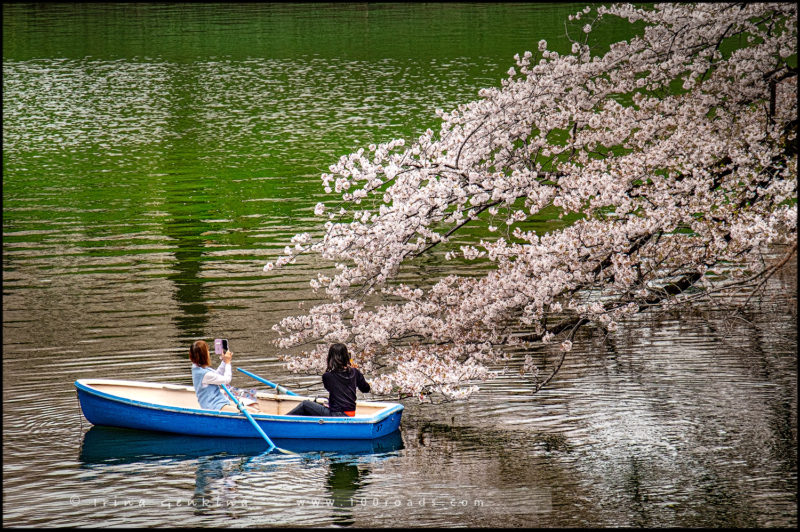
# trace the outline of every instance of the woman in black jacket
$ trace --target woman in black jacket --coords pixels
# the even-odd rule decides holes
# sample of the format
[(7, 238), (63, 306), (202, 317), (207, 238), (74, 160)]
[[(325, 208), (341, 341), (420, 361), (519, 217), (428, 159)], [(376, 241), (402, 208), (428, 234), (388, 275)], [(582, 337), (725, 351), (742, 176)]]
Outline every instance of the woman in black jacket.
[(361, 372), (352, 366), (347, 348), (344, 344), (337, 343), (332, 345), (329, 349), (326, 372), (322, 376), (323, 385), (329, 393), (328, 407), (313, 401), (305, 400), (287, 414), (329, 417), (354, 416), (356, 408), (356, 388), (365, 393), (370, 392), (370, 387)]

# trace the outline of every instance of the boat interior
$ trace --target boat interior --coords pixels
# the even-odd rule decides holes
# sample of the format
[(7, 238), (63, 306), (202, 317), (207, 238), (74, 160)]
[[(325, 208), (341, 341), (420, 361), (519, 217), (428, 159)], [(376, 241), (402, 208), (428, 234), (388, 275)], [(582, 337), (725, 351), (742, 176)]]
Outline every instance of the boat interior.
[[(86, 385), (98, 391), (128, 399), (167, 406), (196, 409), (200, 409), (194, 389), (190, 387), (175, 385), (158, 385), (144, 386), (133, 383), (103, 383), (87, 382)], [(285, 395), (280, 395), (258, 392), (258, 410), (247, 408), (253, 414), (285, 415), (303, 400), (314, 398)], [(358, 401), (355, 417), (369, 418), (375, 415), (390, 405)]]

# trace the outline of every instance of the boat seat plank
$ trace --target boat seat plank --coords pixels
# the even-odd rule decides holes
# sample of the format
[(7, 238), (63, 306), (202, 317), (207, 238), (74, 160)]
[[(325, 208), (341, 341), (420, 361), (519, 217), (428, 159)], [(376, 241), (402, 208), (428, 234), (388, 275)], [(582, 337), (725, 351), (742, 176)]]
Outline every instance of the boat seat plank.
[[(194, 389), (172, 385), (164, 385), (163, 387), (153, 388), (116, 384), (102, 384), (98, 383), (91, 386), (99, 391), (137, 401), (181, 408), (200, 409)], [(277, 396), (258, 392), (258, 399), (260, 414), (277, 415), (285, 415), (301, 402), (304, 398), (297, 399), (293, 396)], [(356, 417), (368, 418), (383, 410), (384, 406), (373, 406), (362, 404), (357, 404)]]

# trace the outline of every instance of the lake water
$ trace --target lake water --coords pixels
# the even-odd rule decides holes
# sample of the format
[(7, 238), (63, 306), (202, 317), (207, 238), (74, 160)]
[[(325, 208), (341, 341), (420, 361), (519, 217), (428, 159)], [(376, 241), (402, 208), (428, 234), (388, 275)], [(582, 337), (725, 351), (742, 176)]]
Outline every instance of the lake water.
[[(715, 306), (667, 316), (641, 315), (607, 339), (586, 328), (558, 376), (536, 396), (520, 372), (522, 354), (467, 402), (426, 405), (407, 399), (400, 433), (357, 448), (306, 449), (300, 457), (260, 456), (260, 440), (219, 441), (90, 426), (81, 414), (72, 383), (78, 378), (117, 378), (190, 384), (188, 345), (197, 338), (229, 337), (237, 365), (304, 392), (322, 393), (319, 377), (289, 374), (278, 360), (271, 325), (315, 302), (306, 280), (325, 265), (309, 261), (267, 275), (261, 270), (298, 231), (315, 231), (313, 206), (324, 199), (319, 177), (338, 157), (367, 144), (402, 137), (410, 139), (435, 126), (434, 111), (474, 99), (480, 87), (498, 85), (515, 54), (534, 49), (541, 38), (566, 51), (563, 20), (580, 6), (552, 4), (16, 4), (3, 6), (3, 525), (8, 526), (543, 526), (795, 526), (797, 522), (797, 304), (796, 261), (770, 280), (765, 297), (754, 299), (743, 316)], [(406, 279), (423, 283), (444, 270), (435, 257)], [(558, 357), (554, 351), (535, 353), (546, 370)], [(621, 28), (597, 29), (601, 38), (625, 38)], [(233, 385), (253, 385), (239, 373)]]

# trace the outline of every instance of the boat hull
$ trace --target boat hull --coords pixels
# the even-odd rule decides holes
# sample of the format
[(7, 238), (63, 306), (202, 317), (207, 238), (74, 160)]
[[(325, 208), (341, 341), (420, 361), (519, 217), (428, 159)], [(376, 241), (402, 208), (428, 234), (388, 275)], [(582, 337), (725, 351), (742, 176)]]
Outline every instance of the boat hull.
[[(260, 438), (260, 436), (243, 414), (236, 412), (222, 412), (159, 404), (129, 398), (101, 391), (92, 386), (93, 381), (79, 379), (75, 384), (82, 411), (87, 420), (94, 425), (156, 431), (198, 436), (217, 437)], [(387, 403), (385, 407), (371, 417), (326, 417), (253, 414), (253, 418), (270, 438), (302, 439), (373, 439), (382, 437), (399, 429), (403, 407), (399, 404)], [(111, 380), (95, 380), (106, 384), (116, 382)], [(155, 383), (140, 383), (151, 386)]]

